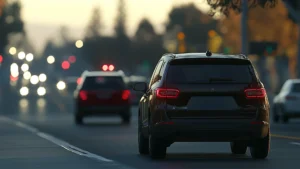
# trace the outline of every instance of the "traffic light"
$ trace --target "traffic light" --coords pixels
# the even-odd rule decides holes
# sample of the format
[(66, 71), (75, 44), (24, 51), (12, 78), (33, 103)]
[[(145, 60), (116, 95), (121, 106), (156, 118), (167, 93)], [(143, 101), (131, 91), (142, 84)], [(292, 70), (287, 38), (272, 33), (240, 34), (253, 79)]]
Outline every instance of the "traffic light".
[(268, 56), (269, 55), (275, 55), (275, 52), (276, 54), (278, 44), (275, 42), (250, 42), (249, 50), (249, 54), (260, 55)]
[[(289, 5), (293, 10), (298, 11), (300, 7), (300, 4), (299, 0), (282, 0)], [(290, 19), (295, 23), (297, 23), (297, 20), (291, 13), (290, 11), (288, 15), (289, 19)]]
[(76, 57), (74, 56), (70, 56), (68, 59), (69, 62), (71, 63), (75, 63), (76, 61)]
[(186, 51), (185, 36), (186, 35), (182, 32), (180, 32), (177, 34), (178, 44), (178, 52), (181, 53), (185, 53)]
[(70, 68), (70, 63), (67, 61), (63, 61), (61, 66), (63, 66), (61, 67), (65, 70)]
[(3, 61), (3, 57), (4, 56), (0, 55), (0, 65)]
[(184, 40), (185, 38), (185, 34), (183, 32), (179, 32), (177, 35), (178, 40)]
[(215, 30), (212, 30), (208, 31), (208, 48), (211, 52), (215, 53), (220, 51), (219, 50), (222, 44), (222, 40), (221, 36), (219, 36)]
[(209, 38), (212, 38), (216, 36), (217, 35), (216, 31), (212, 30), (211, 30), (207, 32), (209, 33), (208, 34)]

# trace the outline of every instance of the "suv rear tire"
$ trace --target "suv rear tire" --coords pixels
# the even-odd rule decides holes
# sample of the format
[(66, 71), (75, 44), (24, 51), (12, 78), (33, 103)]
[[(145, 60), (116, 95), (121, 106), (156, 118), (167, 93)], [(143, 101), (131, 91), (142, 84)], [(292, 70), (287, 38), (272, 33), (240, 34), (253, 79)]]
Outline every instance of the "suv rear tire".
[(129, 124), (131, 119), (131, 115), (130, 111), (123, 113), (121, 116), (123, 123), (128, 124)]
[(83, 123), (83, 117), (79, 115), (75, 115), (75, 124), (80, 125), (84, 124)]
[(143, 134), (140, 130), (141, 130), (139, 126), (138, 137), (138, 144), (139, 152), (142, 156), (143, 155), (149, 154), (149, 139), (145, 138)]
[(159, 140), (155, 138), (150, 134), (149, 139), (149, 153), (151, 158), (154, 159), (164, 159), (166, 156), (166, 150), (167, 150), (166, 146), (165, 146), (159, 142)]
[(233, 154), (239, 154), (241, 155), (246, 153), (247, 149), (247, 144), (243, 142), (233, 141), (235, 142), (232, 142), (230, 143), (231, 151)]
[(283, 115), (282, 118), (283, 123), (288, 123), (289, 121), (289, 117), (287, 115)]
[(268, 155), (270, 148), (270, 135), (269, 133), (266, 137), (259, 139), (255, 140), (253, 144), (250, 148), (250, 151), (252, 158), (257, 159), (265, 159)]

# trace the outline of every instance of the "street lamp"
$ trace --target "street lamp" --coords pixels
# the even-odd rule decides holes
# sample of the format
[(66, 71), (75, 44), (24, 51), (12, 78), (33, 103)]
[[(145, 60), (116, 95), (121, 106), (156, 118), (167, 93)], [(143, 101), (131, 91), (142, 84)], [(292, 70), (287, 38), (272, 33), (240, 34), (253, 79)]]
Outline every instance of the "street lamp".
[(9, 52), (11, 55), (15, 55), (17, 51), (17, 50), (15, 47), (11, 47), (9, 50)]
[(51, 55), (47, 57), (47, 60), (48, 64), (53, 64), (55, 61), (55, 57)]
[(77, 40), (75, 44), (76, 47), (78, 48), (82, 48), (84, 44), (82, 40)]

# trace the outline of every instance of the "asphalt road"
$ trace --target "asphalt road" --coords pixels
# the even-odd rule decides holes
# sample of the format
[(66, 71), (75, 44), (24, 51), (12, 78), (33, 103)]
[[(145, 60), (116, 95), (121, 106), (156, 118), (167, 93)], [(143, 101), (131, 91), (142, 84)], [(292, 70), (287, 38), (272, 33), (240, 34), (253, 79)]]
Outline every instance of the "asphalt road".
[[(34, 127), (40, 131), (51, 135), (72, 145), (89, 152), (114, 161), (127, 166), (138, 169), (196, 169), (203, 168), (208, 169), (241, 168), (246, 169), (250, 168), (263, 169), (295, 169), (299, 167), (300, 141), (300, 122), (296, 120), (292, 120), (289, 124), (272, 124), (271, 130), (272, 134), (271, 151), (267, 160), (253, 160), (250, 156), (248, 151), (246, 156), (231, 156), (229, 143), (175, 143), (167, 150), (167, 159), (160, 161), (153, 161), (147, 156), (139, 156), (137, 146), (137, 107), (132, 108), (133, 117), (131, 125), (122, 125), (121, 120), (117, 117), (99, 118), (85, 119), (85, 126), (77, 126), (73, 123), (72, 108), (72, 100), (68, 97), (62, 97), (55, 94), (44, 99), (16, 99), (5, 106), (2, 105), (1, 115), (24, 123)], [(95, 159), (90, 161), (90, 163), (94, 164)], [(98, 167), (103, 169), (100, 162)], [(85, 168), (93, 168), (88, 166)]]

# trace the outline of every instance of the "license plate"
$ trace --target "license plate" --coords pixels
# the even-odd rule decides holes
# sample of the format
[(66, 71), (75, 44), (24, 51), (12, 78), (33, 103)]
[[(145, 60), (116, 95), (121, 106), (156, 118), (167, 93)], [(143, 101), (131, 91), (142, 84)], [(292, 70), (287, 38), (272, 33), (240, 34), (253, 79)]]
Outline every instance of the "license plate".
[(187, 106), (189, 110), (233, 110), (238, 109), (238, 106), (233, 98), (234, 97), (229, 97), (223, 96), (225, 97), (192, 97), (189, 102)]
[(107, 93), (100, 93), (102, 94), (97, 94), (97, 98), (102, 99), (106, 99), (111, 98), (111, 94)]

